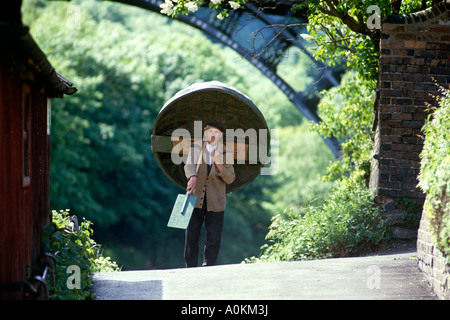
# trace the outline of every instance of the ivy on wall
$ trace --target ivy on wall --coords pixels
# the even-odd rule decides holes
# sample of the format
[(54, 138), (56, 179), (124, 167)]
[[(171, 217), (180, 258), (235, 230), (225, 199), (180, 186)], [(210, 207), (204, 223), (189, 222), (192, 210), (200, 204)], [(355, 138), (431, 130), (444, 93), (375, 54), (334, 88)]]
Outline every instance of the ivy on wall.
[(436, 245), (447, 259), (447, 263), (450, 263), (450, 90), (441, 88), (440, 91), (443, 95), (436, 97), (439, 105), (430, 116), (423, 129), (425, 136), (424, 148), (421, 154), (421, 171), (419, 177), (419, 185), (426, 194), (426, 201), (424, 209), (429, 217), (432, 232), (435, 237)]

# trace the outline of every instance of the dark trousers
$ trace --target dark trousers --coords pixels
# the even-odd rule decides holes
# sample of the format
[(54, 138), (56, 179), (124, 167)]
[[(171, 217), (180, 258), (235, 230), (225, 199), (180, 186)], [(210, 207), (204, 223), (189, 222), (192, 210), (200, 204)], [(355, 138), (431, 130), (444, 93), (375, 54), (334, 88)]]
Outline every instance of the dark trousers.
[(198, 244), (203, 222), (205, 223), (206, 233), (206, 238), (203, 255), (203, 266), (211, 266), (216, 264), (216, 262), (220, 248), (221, 237), (223, 225), (224, 212), (207, 212), (206, 198), (202, 209), (194, 209), (190, 222), (186, 230), (185, 247), (184, 255), (186, 267), (197, 267), (198, 261), (199, 246)]

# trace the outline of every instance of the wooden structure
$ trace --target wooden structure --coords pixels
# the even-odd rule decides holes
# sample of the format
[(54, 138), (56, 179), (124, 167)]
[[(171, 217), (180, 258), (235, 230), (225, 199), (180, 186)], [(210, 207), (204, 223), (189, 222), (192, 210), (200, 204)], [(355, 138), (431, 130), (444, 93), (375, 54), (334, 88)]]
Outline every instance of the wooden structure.
[[(65, 94), (73, 94), (76, 90), (69, 81), (57, 74), (30, 34), (28, 27), (22, 25), (20, 18), (20, 1), (13, 4), (1, 4), (0, 38), (3, 46), (0, 55), (0, 287), (12, 289), (11, 283), (22, 283), (33, 274), (33, 267), (40, 252), (40, 241), (44, 225), (49, 223), (51, 212), (49, 208), (49, 155), (51, 98), (61, 97)], [(16, 290), (1, 290), (2, 298), (21, 299), (22, 293)]]
[[(216, 81), (194, 84), (179, 92), (163, 106), (154, 123), (152, 134), (152, 150), (159, 165), (168, 178), (183, 189), (186, 187), (187, 180), (184, 174), (183, 166), (185, 162), (178, 164), (173, 161), (173, 152), (187, 158), (187, 152), (182, 152), (188, 149), (194, 139), (202, 139), (202, 129), (208, 120), (218, 120), (229, 132), (234, 133), (239, 129), (243, 139), (238, 139), (238, 133), (232, 138), (225, 133), (224, 141), (235, 152), (234, 163), (236, 178), (234, 182), (227, 186), (227, 193), (240, 189), (255, 179), (260, 173), (268, 157), (270, 146), (270, 134), (265, 119), (259, 110), (249, 98), (234, 88)], [(178, 129), (187, 130), (191, 139), (182, 140), (173, 132)], [(201, 121), (200, 128), (195, 128), (195, 121)], [(264, 152), (259, 152), (262, 147)], [(249, 136), (253, 134), (255, 139)]]

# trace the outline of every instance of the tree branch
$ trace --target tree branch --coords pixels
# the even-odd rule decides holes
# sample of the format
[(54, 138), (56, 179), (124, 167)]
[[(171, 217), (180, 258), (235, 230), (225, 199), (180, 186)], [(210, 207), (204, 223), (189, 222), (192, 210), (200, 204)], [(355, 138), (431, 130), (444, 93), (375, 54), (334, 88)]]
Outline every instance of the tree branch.
[[(335, 17), (341, 20), (348, 28), (356, 33), (365, 35), (369, 36), (377, 48), (379, 46), (378, 42), (379, 42), (381, 35), (380, 30), (374, 29), (369, 29), (366, 22), (364, 20), (364, 16), (361, 14), (357, 16), (357, 20), (350, 15), (346, 12), (339, 12), (336, 8), (332, 2), (336, 2), (332, 0), (325, 0), (326, 5), (327, 3), (328, 11), (325, 7), (320, 7), (319, 10), (324, 14)], [(396, 1), (400, 1), (400, 5), (402, 0), (393, 0)]]

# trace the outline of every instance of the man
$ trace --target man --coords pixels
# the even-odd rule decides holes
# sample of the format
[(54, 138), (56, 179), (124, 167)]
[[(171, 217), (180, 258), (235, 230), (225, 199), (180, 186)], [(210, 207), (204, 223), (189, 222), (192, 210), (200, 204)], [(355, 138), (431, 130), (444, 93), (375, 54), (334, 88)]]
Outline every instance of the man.
[(198, 243), (201, 229), (204, 221), (206, 230), (206, 238), (203, 256), (203, 266), (208, 266), (215, 265), (219, 251), (226, 203), (226, 185), (232, 183), (235, 178), (233, 163), (234, 159), (233, 152), (224, 146), (222, 139), (225, 129), (218, 121), (209, 121), (204, 128), (204, 141), (196, 141), (189, 150), (188, 159), (184, 168), (186, 177), (188, 178), (187, 189), (193, 195), (198, 196), (190, 222), (186, 231), (185, 248), (184, 252), (186, 267), (196, 267), (198, 260)]

